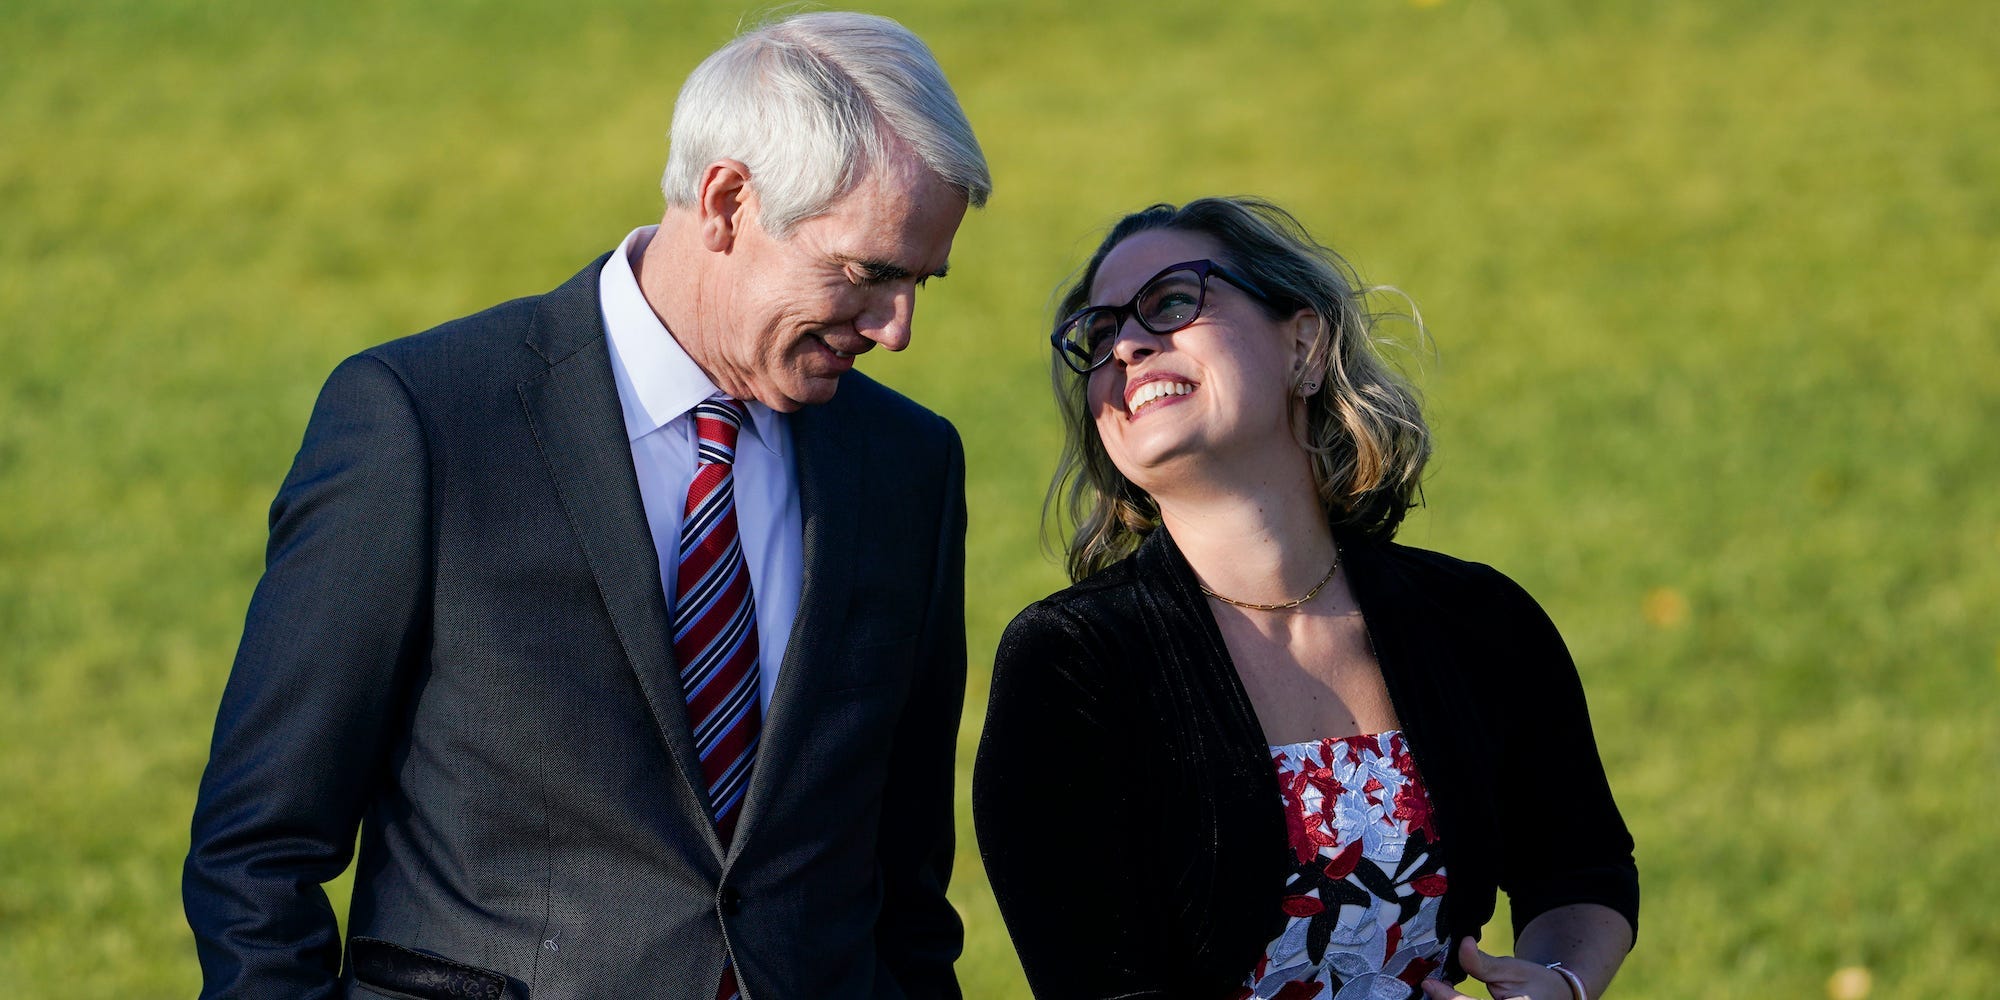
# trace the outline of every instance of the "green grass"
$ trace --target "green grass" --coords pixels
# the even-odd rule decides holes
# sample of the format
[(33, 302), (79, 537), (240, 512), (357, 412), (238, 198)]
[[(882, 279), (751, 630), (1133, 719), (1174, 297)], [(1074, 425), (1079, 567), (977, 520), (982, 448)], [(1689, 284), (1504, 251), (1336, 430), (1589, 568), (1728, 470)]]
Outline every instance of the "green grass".
[[(1260, 192), (1289, 206), (1373, 278), (1414, 295), (1438, 345), (1420, 367), (1441, 453), (1405, 540), (1494, 563), (1526, 583), (1563, 627), (1589, 684), (1603, 753), (1641, 851), (1646, 929), (1616, 988), (1630, 998), (1821, 996), (1836, 968), (1868, 967), (1879, 998), (1960, 995), (2000, 986), (1999, 848), (1980, 804), (2000, 796), (2000, 9), (1977, 3), (1596, 4), (1541, 1), (1083, 4), (883, 3), (935, 46), (991, 156), (999, 193), (960, 233), (951, 280), (925, 293), (916, 348), (866, 367), (957, 421), (970, 451), (972, 684), (960, 761), (967, 776), (994, 639), (1015, 610), (1063, 582), (1038, 548), (1037, 507), (1057, 442), (1041, 337), (1050, 293), (1115, 214), (1155, 199)], [(557, 282), (658, 212), (656, 180), (672, 96), (688, 68), (730, 34), (742, 11), (713, 5), (469, 3), (13, 2), (0, 20), (0, 734), (0, 995), (80, 997), (186, 995), (198, 978), (178, 901), (178, 867), (214, 708), (261, 557), (263, 517), (321, 378), (351, 351)], [(966, 824), (954, 892), (970, 931), (961, 975), (973, 997), (1025, 995)]]

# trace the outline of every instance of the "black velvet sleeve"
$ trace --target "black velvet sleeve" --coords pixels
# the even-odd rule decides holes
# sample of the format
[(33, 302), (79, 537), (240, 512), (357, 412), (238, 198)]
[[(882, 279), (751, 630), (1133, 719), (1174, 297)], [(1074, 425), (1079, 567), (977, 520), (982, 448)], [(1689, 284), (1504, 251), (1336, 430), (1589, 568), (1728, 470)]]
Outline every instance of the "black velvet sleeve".
[(1506, 636), (1513, 646), (1508, 676), (1496, 678), (1498, 700), (1509, 709), (1493, 721), (1502, 735), (1504, 792), (1496, 796), (1499, 813), (1496, 829), (1501, 840), (1499, 886), (1508, 894), (1515, 935), (1542, 912), (1573, 903), (1598, 903), (1621, 913), (1638, 933), (1639, 886), (1632, 840), (1614, 801), (1596, 746), (1582, 686), (1571, 657), (1554, 624), (1536, 602), (1514, 582), (1495, 572), (1490, 608), (1492, 634)]
[(1125, 768), (1143, 768), (1145, 756), (1121, 740), (1121, 700), (1109, 661), (1083, 622), (1045, 601), (1022, 612), (1006, 630), (997, 651), (990, 700), (975, 769), (973, 807), (979, 845), (991, 886), (1031, 987), (1037, 998), (1130, 998), (1175, 996), (1159, 951), (1166, 939), (1162, 908), (1143, 897), (1144, 879), (1159, 877), (1143, 860), (1148, 820)]

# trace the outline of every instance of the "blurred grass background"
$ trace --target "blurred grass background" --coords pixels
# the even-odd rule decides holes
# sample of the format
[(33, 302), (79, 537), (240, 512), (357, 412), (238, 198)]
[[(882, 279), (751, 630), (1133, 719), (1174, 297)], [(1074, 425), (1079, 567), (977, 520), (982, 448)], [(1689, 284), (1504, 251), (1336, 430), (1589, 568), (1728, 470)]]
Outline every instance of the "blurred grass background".
[[(1922, 997), (2000, 989), (1999, 848), (1986, 812), (2000, 795), (2000, 7), (1972, 2), (1587, 3), (1550, 0), (1070, 3), (880, 2), (934, 45), (988, 149), (999, 192), (960, 232), (951, 279), (924, 294), (915, 349), (865, 366), (956, 421), (970, 451), (972, 684), (961, 747), (962, 801), (995, 637), (1016, 609), (1063, 583), (1037, 546), (1037, 507), (1058, 442), (1042, 338), (1050, 292), (1120, 211), (1210, 193), (1263, 193), (1290, 207), (1365, 273), (1414, 295), (1438, 345), (1420, 373), (1441, 451), (1405, 541), (1496, 564), (1529, 586), (1563, 627), (1586, 677), (1607, 767), (1641, 848), (1646, 929), (1615, 990), (1625, 997)], [(0, 11), (0, 871), (0, 995), (79, 998), (189, 995), (199, 979), (178, 899), (178, 868), (213, 714), (261, 556), (265, 513), (322, 378), (345, 354), (505, 299), (551, 288), (659, 210), (656, 182), (673, 95), (688, 69), (731, 34), (745, 9), (725, 4), (472, 2), (289, 5), (227, 0), (10, 0)], [(969, 928), (961, 974), (970, 997), (1025, 996), (965, 824), (954, 894)]]

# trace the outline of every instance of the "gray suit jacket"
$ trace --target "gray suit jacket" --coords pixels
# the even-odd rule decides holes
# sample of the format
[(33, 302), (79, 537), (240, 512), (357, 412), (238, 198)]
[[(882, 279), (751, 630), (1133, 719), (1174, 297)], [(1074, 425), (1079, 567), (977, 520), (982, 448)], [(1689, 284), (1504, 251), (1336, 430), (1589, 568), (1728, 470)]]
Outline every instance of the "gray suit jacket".
[[(832, 401), (791, 416), (803, 519), (803, 593), (738, 829), (725, 849), (711, 824), (677, 675), (658, 566), (631, 461), (596, 295), (602, 258), (552, 293), (509, 303), (349, 358), (329, 378), (271, 514), (269, 554), (223, 700), (194, 818), (183, 896), (211, 997), (712, 997), (728, 954), (749, 997), (952, 997), (962, 927), (944, 895), (953, 856), (954, 746), (964, 687), (962, 451), (947, 422), (855, 372)], [(348, 867), (359, 832), (347, 957), (321, 884)]]

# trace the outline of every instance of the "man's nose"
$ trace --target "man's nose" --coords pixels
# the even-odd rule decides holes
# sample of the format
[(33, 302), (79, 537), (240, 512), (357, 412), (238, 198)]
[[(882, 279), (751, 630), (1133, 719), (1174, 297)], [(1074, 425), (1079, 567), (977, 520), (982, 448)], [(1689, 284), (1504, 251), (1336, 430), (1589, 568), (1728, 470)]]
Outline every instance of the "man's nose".
[(857, 331), (870, 340), (891, 351), (901, 351), (909, 345), (914, 312), (915, 288), (913, 283), (884, 289), (856, 320)]

